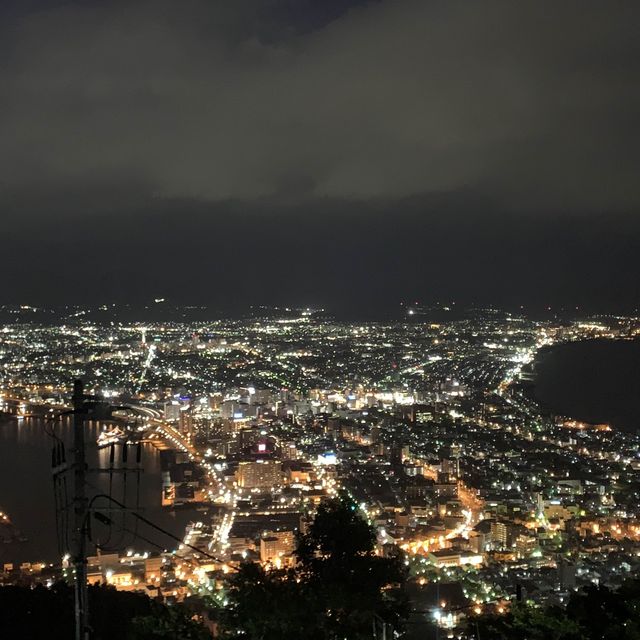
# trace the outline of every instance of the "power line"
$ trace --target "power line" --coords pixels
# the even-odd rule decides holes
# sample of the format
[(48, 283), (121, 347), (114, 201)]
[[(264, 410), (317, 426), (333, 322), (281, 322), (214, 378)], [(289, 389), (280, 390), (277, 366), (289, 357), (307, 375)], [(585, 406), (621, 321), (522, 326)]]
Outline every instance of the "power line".
[[(156, 530), (171, 538), (184, 546), (189, 548), (198, 553), (218, 563), (225, 564), (225, 561), (186, 542), (182, 539), (138, 513), (134, 512), (133, 511), (132, 516)], [(98, 498), (105, 498), (107, 499), (121, 509), (127, 509), (126, 505), (123, 504), (114, 498), (105, 494), (99, 494), (93, 498), (92, 501)], [(235, 570), (238, 570), (234, 567), (229, 567)], [(91, 511), (91, 504), (89, 508)]]

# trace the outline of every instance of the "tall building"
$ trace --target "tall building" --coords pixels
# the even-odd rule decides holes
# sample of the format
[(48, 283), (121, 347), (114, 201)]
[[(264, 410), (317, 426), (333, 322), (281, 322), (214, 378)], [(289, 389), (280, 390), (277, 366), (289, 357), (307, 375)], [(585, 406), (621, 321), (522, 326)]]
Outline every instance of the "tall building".
[(241, 450), (247, 449), (253, 446), (261, 437), (261, 432), (260, 428), (255, 427), (251, 428), (247, 428), (241, 429), (238, 433), (239, 447), (240, 445)]
[(258, 460), (256, 461), (244, 461), (239, 463), (237, 473), (237, 482), (240, 487), (249, 489), (258, 488), (268, 488), (282, 483), (281, 462), (272, 460)]
[(508, 547), (510, 542), (510, 532), (508, 524), (498, 521), (491, 522), (491, 533), (494, 549), (504, 549)]
[(169, 421), (178, 420), (180, 416), (180, 402), (174, 400), (174, 401), (164, 403), (164, 418)]
[(191, 407), (190, 405), (185, 405), (180, 408), (178, 425), (180, 432), (187, 436), (191, 438), (193, 434), (193, 417)]
[(447, 474), (452, 480), (456, 479), (460, 477), (459, 458), (445, 458), (441, 460), (440, 465), (441, 472)]
[(527, 558), (538, 548), (538, 542), (535, 536), (525, 534), (521, 534), (516, 537), (515, 543), (517, 556), (520, 558)]
[(294, 531), (280, 531), (278, 532), (271, 532), (266, 536), (261, 538), (260, 543), (260, 558), (263, 563), (269, 562), (273, 563), (278, 562), (286, 563), (289, 556), (293, 553), (294, 547)]

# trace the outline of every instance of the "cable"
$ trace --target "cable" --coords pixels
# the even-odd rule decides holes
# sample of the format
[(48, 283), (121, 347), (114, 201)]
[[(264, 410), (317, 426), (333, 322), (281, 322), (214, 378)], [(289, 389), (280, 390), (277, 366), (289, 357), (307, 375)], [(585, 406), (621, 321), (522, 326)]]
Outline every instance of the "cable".
[[(90, 501), (87, 511), (87, 518), (83, 526), (90, 540), (94, 543), (89, 519), (93, 505), (97, 499), (105, 499), (122, 509), (122, 522), (119, 528), (123, 533), (133, 534), (133, 539), (141, 539), (163, 550), (163, 548), (139, 533), (138, 529), (141, 522), (199, 554), (218, 563), (225, 564), (223, 560), (186, 542), (152, 521), (136, 512), (131, 513), (136, 520), (134, 531), (125, 526), (126, 522), (127, 476), (125, 471), (123, 481), (123, 503), (112, 497), (113, 483), (113, 455), (110, 455), (110, 465), (109, 494), (98, 493)], [(67, 501), (68, 496), (65, 471), (54, 475), (53, 481), (54, 489), (54, 499), (56, 511), (56, 529), (59, 551), (62, 552), (63, 540), (64, 536), (64, 545), (69, 546), (68, 515), (69, 505)], [(64, 464), (66, 455), (64, 442), (55, 432), (55, 423), (64, 415), (73, 414), (73, 410), (69, 410), (46, 419), (44, 426), (45, 433), (56, 441), (52, 453), (52, 463), (54, 468)], [(141, 471), (139, 467), (136, 471), (136, 510), (140, 505), (140, 475)], [(99, 521), (109, 526), (109, 543), (114, 525), (113, 519), (105, 516)], [(123, 462), (127, 461), (127, 443), (123, 448)], [(139, 465), (141, 457), (141, 446), (138, 442), (137, 459)], [(123, 541), (123, 536), (113, 548), (121, 548)], [(99, 548), (104, 549), (108, 548), (106, 544), (96, 544)], [(181, 559), (190, 562), (186, 557)], [(237, 570), (234, 566), (230, 568)]]
[[(124, 505), (126, 505), (127, 499), (127, 474), (126, 471), (123, 475), (122, 501)], [(126, 465), (128, 457), (127, 446), (126, 440), (123, 444), (122, 453), (122, 461), (123, 465)], [(126, 511), (123, 510), (122, 513), (121, 529), (125, 532), (126, 515)], [(125, 547), (124, 543), (125, 537), (121, 542)]]
[(65, 553), (70, 548), (69, 531), (69, 509), (70, 505), (68, 498), (67, 478), (65, 473), (61, 479), (61, 497), (63, 502), (62, 517), (64, 537)]
[[(54, 472), (52, 480), (53, 480), (54, 501), (56, 522), (55, 523), (57, 544), (59, 553), (62, 554), (68, 546), (68, 513), (66, 477), (59, 472)], [(55, 427), (56, 423), (62, 416), (72, 414), (74, 411), (65, 411), (58, 414), (46, 417), (44, 421), (43, 428), (44, 432), (55, 441), (52, 450), (52, 470), (66, 463), (66, 453), (64, 441), (55, 433)]]
[[(112, 522), (108, 522), (108, 536), (105, 542), (104, 541), (101, 545), (96, 542), (96, 546), (99, 546), (101, 548), (113, 550), (117, 550), (116, 546), (109, 547), (109, 543), (111, 542), (112, 534), (113, 529)], [(86, 483), (88, 487), (94, 490), (98, 494), (103, 490), (98, 487), (88, 480)], [(90, 537), (91, 541), (94, 540)]]
[(58, 552), (60, 556), (63, 552), (62, 547), (62, 515), (59, 502), (58, 479), (54, 477), (53, 480), (54, 507), (55, 511), (55, 521), (56, 537)]
[[(167, 552), (166, 548), (161, 545), (140, 534), (136, 534), (136, 537), (144, 541), (160, 550), (164, 553)], [(200, 567), (197, 563), (190, 559), (182, 556), (178, 556), (180, 560), (187, 563), (196, 568)], [(131, 530), (127, 530), (131, 533)]]
[[(136, 451), (136, 504), (135, 509), (137, 514), (140, 510), (140, 485), (141, 463), (142, 450), (140, 441), (138, 441)], [(134, 536), (137, 536), (139, 522), (136, 518), (134, 528)]]
[[(147, 518), (134, 512), (132, 515), (139, 520), (181, 544), (206, 557), (219, 563), (225, 564), (225, 561), (188, 543), (186, 543), (181, 539), (153, 522)], [(89, 513), (91, 510), (92, 504), (94, 500), (101, 497), (108, 499), (122, 509), (126, 509), (125, 505), (105, 494), (101, 494), (93, 498), (89, 506)], [(234, 570), (237, 570), (233, 567)]]
[[(110, 446), (109, 457), (109, 495), (111, 498), (113, 491), (113, 476), (115, 457), (115, 445), (113, 442)], [(113, 528), (110, 526), (107, 540), (105, 544), (107, 544), (111, 541), (112, 531)]]

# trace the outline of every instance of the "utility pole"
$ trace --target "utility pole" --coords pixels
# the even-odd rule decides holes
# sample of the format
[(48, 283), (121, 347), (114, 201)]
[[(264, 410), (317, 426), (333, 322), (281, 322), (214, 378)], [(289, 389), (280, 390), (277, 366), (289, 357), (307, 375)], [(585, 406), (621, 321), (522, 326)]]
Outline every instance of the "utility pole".
[(86, 475), (85, 436), (85, 413), (83, 384), (81, 380), (74, 380), (73, 401), (74, 477), (74, 496), (73, 503), (74, 513), (73, 562), (75, 570), (75, 640), (89, 640), (89, 629), (87, 575), (86, 531), (88, 515), (88, 502), (85, 489)]
[[(126, 479), (124, 483), (124, 494), (121, 502), (113, 499), (110, 481), (108, 493), (94, 495), (89, 499), (86, 482), (88, 473), (108, 473), (110, 478), (116, 473), (126, 476), (130, 473), (136, 474), (136, 485), (139, 489), (141, 466), (141, 446), (138, 442), (135, 467), (125, 466), (114, 467), (115, 445), (111, 444), (110, 466), (104, 469), (98, 468), (89, 469), (87, 464), (85, 432), (87, 420), (111, 419), (112, 407), (94, 396), (85, 395), (82, 380), (75, 380), (73, 385), (72, 410), (64, 412), (53, 418), (53, 422), (63, 415), (72, 415), (73, 439), (73, 456), (70, 464), (66, 462), (65, 445), (62, 439), (55, 434), (53, 425), (49, 434), (55, 441), (52, 452), (52, 469), (57, 518), (64, 513), (64, 535), (58, 530), (60, 550), (69, 551), (75, 575), (74, 588), (75, 640), (89, 640), (92, 634), (89, 622), (89, 610), (87, 576), (87, 552), (91, 537), (90, 519), (92, 515), (106, 526), (114, 526), (113, 519), (104, 514), (116, 512), (122, 513), (133, 512), (134, 516), (139, 517), (136, 513), (139, 509), (139, 490), (136, 497), (136, 505), (133, 509), (126, 507)], [(122, 442), (122, 461), (124, 466), (127, 460), (127, 442)], [(72, 479), (73, 492), (71, 499), (67, 497), (67, 478)], [(93, 506), (97, 498), (101, 498), (110, 504), (106, 507)], [(66, 517), (73, 511), (68, 530)], [(116, 407), (136, 412), (136, 407)]]

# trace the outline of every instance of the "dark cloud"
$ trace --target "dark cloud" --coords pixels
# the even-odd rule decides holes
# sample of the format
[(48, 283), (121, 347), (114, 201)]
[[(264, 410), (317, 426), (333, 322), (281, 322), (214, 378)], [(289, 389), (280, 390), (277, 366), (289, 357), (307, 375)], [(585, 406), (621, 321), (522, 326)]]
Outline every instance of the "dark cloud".
[[(428, 0), (237, 0), (5, 1), (0, 7), (0, 211), (5, 224), (4, 294), (14, 298), (27, 292), (52, 295), (54, 282), (72, 283), (77, 297), (138, 296), (124, 275), (131, 265), (123, 256), (145, 255), (135, 267), (143, 291), (166, 288), (178, 297), (217, 296), (198, 283), (212, 281), (227, 302), (240, 290), (268, 298), (286, 284), (283, 298), (365, 305), (379, 293), (393, 301), (420, 291), (426, 296), (517, 302), (517, 298), (638, 303), (637, 270), (632, 256), (637, 247), (640, 38), (640, 6), (637, 2), (547, 1), (432, 2)], [(46, 271), (49, 253), (54, 252), (59, 271)], [(82, 272), (75, 269), (74, 256), (85, 260)]]
[(297, 196), (367, 199), (473, 188), (514, 209), (616, 210), (637, 207), (640, 195), (636, 185), (640, 56), (640, 9), (636, 2), (432, 2), (412, 0), (360, 3), (341, 13), (337, 2), (330, 2), (325, 16), (310, 9), (319, 3), (289, 2), (135, 0), (124, 2), (63, 4), (12, 19), (4, 30), (6, 58), (3, 66), (0, 170), (5, 184), (78, 183), (103, 175), (124, 174), (147, 184), (159, 195), (212, 200), (269, 197), (292, 189)]
[[(236, 202), (200, 203), (161, 199), (152, 206), (132, 190), (122, 196), (130, 204), (115, 216), (108, 206), (94, 206), (86, 217), (87, 198), (78, 196), (68, 217), (61, 214), (61, 207), (51, 202), (54, 215), (36, 225), (12, 224), (3, 239), (0, 274), (2, 299), (25, 303), (86, 302), (101, 303), (107, 301), (147, 303), (157, 295), (182, 304), (207, 304), (222, 312), (243, 310), (252, 304), (308, 305), (360, 317), (373, 317), (400, 310), (399, 302), (416, 299), (425, 303), (457, 301), (459, 305), (494, 304), (536, 312), (548, 306), (596, 311), (631, 312), (640, 305), (637, 257), (640, 253), (640, 219), (627, 215), (512, 216), (474, 198), (447, 195), (371, 203), (329, 200), (300, 203)], [(33, 212), (40, 210), (40, 202), (32, 201)]]

